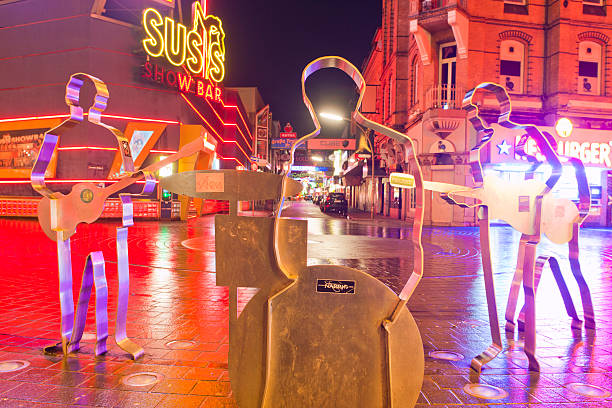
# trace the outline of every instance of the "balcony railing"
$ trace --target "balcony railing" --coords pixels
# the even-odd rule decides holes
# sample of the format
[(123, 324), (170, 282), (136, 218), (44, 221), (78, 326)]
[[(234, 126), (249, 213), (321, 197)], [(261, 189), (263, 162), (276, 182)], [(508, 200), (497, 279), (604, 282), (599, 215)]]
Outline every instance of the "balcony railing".
[(465, 4), (467, 0), (412, 0), (411, 10), (413, 15), (431, 12), (457, 6), (465, 9)]
[(462, 100), (465, 93), (462, 87), (443, 85), (439, 85), (429, 89), (426, 94), (426, 104), (425, 109), (437, 108), (438, 109), (461, 109)]

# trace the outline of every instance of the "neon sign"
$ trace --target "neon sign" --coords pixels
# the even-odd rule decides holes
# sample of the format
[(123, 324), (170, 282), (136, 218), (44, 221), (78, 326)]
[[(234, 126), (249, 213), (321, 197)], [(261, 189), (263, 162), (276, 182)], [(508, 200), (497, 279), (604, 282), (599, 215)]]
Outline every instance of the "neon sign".
[(164, 57), (171, 64), (177, 66), (185, 66), (192, 73), (218, 83), (223, 81), (225, 74), (225, 34), (222, 27), (222, 22), (218, 17), (206, 14), (200, 3), (197, 1), (193, 3), (193, 17), (192, 28), (189, 32), (186, 26), (168, 17), (163, 17), (154, 7), (144, 10), (142, 23), (147, 36), (142, 42), (145, 52), (152, 57)]
[[(557, 141), (557, 153), (561, 156), (578, 158), (585, 164), (590, 164), (612, 168), (612, 162), (610, 155), (612, 152), (612, 141), (599, 143), (595, 142), (562, 141)], [(540, 152), (534, 140), (530, 138), (527, 143), (525, 150), (527, 154), (535, 156), (538, 160), (542, 161), (543, 157)], [(515, 142), (517, 144), (521, 136), (517, 136)]]
[(188, 73), (183, 73), (170, 70), (166, 70), (156, 64), (147, 61), (143, 66), (142, 77), (148, 80), (153, 81), (171, 87), (175, 87), (180, 91), (184, 93), (191, 93), (212, 101), (222, 102), (222, 87), (216, 86), (212, 83), (193, 77)]

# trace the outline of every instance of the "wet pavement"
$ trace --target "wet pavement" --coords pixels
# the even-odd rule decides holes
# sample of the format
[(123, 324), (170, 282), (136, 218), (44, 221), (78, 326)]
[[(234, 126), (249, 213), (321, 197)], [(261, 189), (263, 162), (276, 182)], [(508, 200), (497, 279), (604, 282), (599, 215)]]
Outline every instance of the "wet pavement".
[[(0, 218), (0, 407), (81, 406), (128, 407), (234, 407), (227, 369), (228, 335), (228, 289), (215, 286), (214, 233), (213, 216), (206, 216), (183, 223), (141, 221), (129, 230), (131, 281), (127, 334), (144, 347), (146, 356), (134, 363), (108, 338), (109, 354), (94, 357), (95, 323), (91, 301), (82, 350), (67, 357), (43, 354), (42, 347), (56, 342), (59, 336), (59, 313), (56, 247), (43, 233), (35, 220)], [(504, 338), (504, 351), (476, 378), (470, 370), (469, 361), (489, 345), (490, 339), (477, 228), (424, 228), (423, 243), (426, 255), (425, 275), (408, 305), (418, 324), (425, 350), (425, 378), (418, 407), (424, 406), (593, 407), (612, 407), (612, 398), (581, 396), (580, 391), (597, 390), (571, 384), (590, 384), (612, 392), (612, 230), (582, 228), (580, 241), (582, 270), (593, 294), (598, 332), (573, 332), (550, 270), (545, 270), (537, 296), (537, 355), (542, 369), (539, 375), (529, 373), (518, 334)], [(351, 213), (349, 219), (324, 215), (312, 203), (294, 202), (282, 215), (308, 218), (308, 264), (343, 264), (372, 274), (397, 292), (403, 286), (411, 272), (410, 224), (390, 219), (369, 220), (369, 213)], [(90, 251), (103, 250), (109, 289), (109, 328), (112, 337), (117, 287), (116, 271), (115, 230), (119, 223), (105, 222), (80, 226), (71, 243), (76, 301), (85, 257)], [(498, 316), (503, 319), (506, 298), (516, 261), (519, 235), (508, 227), (493, 226), (492, 236)], [(544, 238), (538, 253), (557, 255), (580, 315), (581, 311), (577, 286), (570, 273), (566, 246), (554, 245)], [(465, 392), (468, 384), (490, 384), (508, 392), (506, 398), (480, 399)], [(438, 350), (460, 353), (455, 361), (431, 358), (428, 353)], [(243, 308), (252, 293), (245, 290), (238, 305)]]

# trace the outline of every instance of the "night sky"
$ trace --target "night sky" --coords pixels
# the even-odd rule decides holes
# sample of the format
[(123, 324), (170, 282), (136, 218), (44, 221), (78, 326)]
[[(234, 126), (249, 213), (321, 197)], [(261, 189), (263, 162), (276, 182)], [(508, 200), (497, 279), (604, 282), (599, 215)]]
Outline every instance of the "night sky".
[[(300, 75), (307, 63), (318, 57), (328, 55), (338, 55), (346, 58), (359, 68), (370, 51), (371, 41), (381, 21), (382, 0), (269, 0), (264, 2), (251, 0), (208, 0), (208, 14), (214, 14), (222, 19), (226, 36), (226, 86), (255, 86), (259, 88), (265, 103), (270, 105), (274, 119), (281, 121), (281, 127), (289, 120), (300, 136), (311, 130), (313, 125), (301, 97)], [(308, 82), (308, 92), (317, 110), (333, 110), (348, 116), (349, 107), (348, 101), (354, 93), (352, 81), (341, 72), (330, 72), (315, 73)], [(342, 126), (322, 123), (323, 129), (322, 136), (333, 137), (339, 136)]]

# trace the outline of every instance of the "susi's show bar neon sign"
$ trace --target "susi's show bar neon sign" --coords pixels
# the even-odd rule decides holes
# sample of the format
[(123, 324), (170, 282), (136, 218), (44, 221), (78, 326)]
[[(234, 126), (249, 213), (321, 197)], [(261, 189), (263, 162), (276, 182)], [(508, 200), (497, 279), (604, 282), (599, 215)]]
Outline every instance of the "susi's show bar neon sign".
[(164, 68), (152, 62), (147, 62), (143, 65), (142, 78), (152, 81), (171, 87), (176, 87), (180, 92), (187, 93), (191, 93), (206, 99), (222, 103), (222, 91), (221, 87), (217, 86), (210, 82), (191, 76), (188, 72), (183, 73)]
[(223, 30), (221, 21), (217, 16), (206, 15), (201, 6), (200, 2), (196, 1), (193, 5), (193, 17), (192, 28), (188, 31), (186, 26), (168, 17), (163, 17), (154, 7), (144, 10), (142, 23), (147, 36), (142, 42), (144, 49), (149, 56), (156, 57), (163, 57), (171, 64), (177, 66), (184, 66), (193, 74), (218, 83), (223, 81), (225, 74), (225, 34)]

